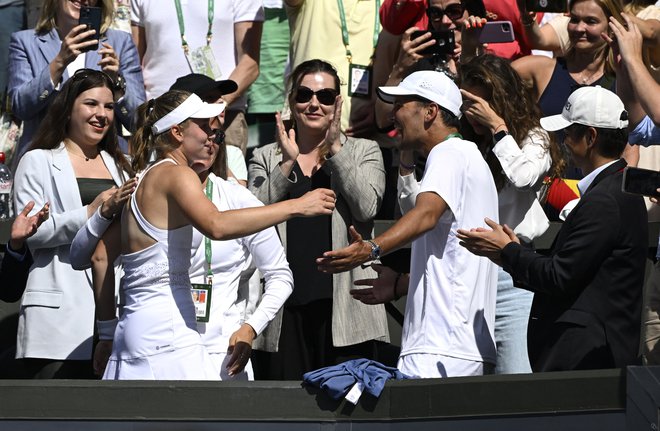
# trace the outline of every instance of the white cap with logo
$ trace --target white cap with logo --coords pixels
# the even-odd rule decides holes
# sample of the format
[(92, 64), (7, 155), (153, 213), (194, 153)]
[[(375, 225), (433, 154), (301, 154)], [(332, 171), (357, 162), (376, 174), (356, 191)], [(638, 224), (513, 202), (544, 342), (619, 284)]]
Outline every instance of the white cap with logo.
[(615, 129), (622, 129), (628, 127), (628, 115), (620, 98), (614, 93), (599, 86), (580, 87), (570, 95), (561, 114), (540, 118), (541, 126), (548, 131), (555, 131), (563, 129), (573, 124), (579, 124), (598, 128)]
[(453, 113), (455, 116), (460, 118), (461, 114), (462, 97), (458, 88), (454, 82), (444, 73), (433, 71), (418, 71), (409, 75), (396, 86), (384, 86), (378, 88), (378, 95), (385, 103), (393, 103), (396, 96), (417, 96), (436, 103), (443, 108)]

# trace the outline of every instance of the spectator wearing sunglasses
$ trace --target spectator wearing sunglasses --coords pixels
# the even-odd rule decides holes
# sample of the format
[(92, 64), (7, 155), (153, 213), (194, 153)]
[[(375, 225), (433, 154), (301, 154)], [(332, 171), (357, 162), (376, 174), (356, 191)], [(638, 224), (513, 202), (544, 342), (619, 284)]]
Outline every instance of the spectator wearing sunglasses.
[(90, 217), (111, 218), (118, 213), (132, 190), (133, 182), (129, 180), (130, 166), (118, 146), (114, 126), (115, 104), (114, 83), (104, 72), (83, 69), (71, 77), (56, 96), (29, 149), (21, 159), (16, 170), (14, 198), (16, 208), (23, 208), (31, 201), (39, 208), (50, 201), (50, 216), (26, 242), (35, 260), (29, 272), (26, 288), (21, 301), (16, 357), (21, 359), (29, 376), (35, 378), (93, 378), (91, 361), (94, 329), (95, 306), (90, 274), (72, 269), (69, 258), (70, 245), (76, 233)]
[[(130, 35), (122, 31), (110, 29), (114, 11), (113, 0), (85, 0), (78, 2), (55, 0), (45, 0), (36, 28), (13, 33), (9, 49), (9, 64), (8, 93), (14, 114), (24, 122), (24, 130), (19, 142), (18, 154), (25, 152), (53, 100), (63, 84), (79, 69), (88, 68), (105, 71), (113, 81), (113, 89), (121, 94), (114, 108), (119, 123), (130, 131), (134, 112), (145, 99), (144, 84), (137, 52)], [(79, 24), (80, 6), (93, 6), (101, 8), (101, 33), (99, 38), (94, 38), (94, 32)], [(123, 150), (128, 151), (126, 142), (122, 140)], [(99, 48), (93, 48), (97, 42)]]
[(357, 268), (350, 272), (335, 275), (323, 274), (316, 270), (315, 259), (328, 249), (348, 246), (353, 228), (367, 238), (372, 236), (375, 216), (379, 209), (384, 192), (384, 169), (381, 153), (376, 142), (344, 136), (339, 129), (343, 100), (339, 93), (340, 80), (337, 72), (327, 61), (309, 60), (296, 67), (290, 78), (289, 103), (292, 111), (293, 127), (287, 131), (280, 117), (276, 116), (278, 128), (277, 141), (256, 150), (248, 166), (249, 188), (263, 202), (268, 204), (299, 196), (312, 189), (326, 187), (332, 188), (338, 197), (333, 214), (303, 221), (293, 220), (277, 226), (294, 278), (294, 289), (281, 314), (268, 328), (266, 337), (278, 347), (277, 353), (258, 353), (255, 357), (255, 379), (300, 380), (305, 372), (338, 363), (353, 357), (377, 359), (375, 353), (379, 343), (373, 340), (389, 341), (384, 306), (371, 307), (352, 300), (349, 293), (355, 279), (374, 277), (372, 268)]
[[(284, 0), (291, 30), (291, 71), (302, 62), (319, 58), (331, 64), (336, 68), (341, 84), (339, 88), (343, 101), (341, 128), (348, 136), (363, 137), (370, 137), (374, 135), (373, 109), (375, 97), (372, 90), (372, 81), (375, 70), (371, 67), (377, 39), (381, 29), (378, 17), (378, 3), (374, 0), (361, 1), (351, 0)], [(359, 81), (364, 84), (351, 90), (351, 83), (356, 84), (360, 75)]]
[[(479, 16), (485, 16), (486, 12), (482, 1), (460, 2), (456, 0), (430, 0), (428, 8), (423, 9), (425, 20), (413, 27), (407, 26), (401, 37), (397, 52), (394, 56), (383, 51), (389, 51), (388, 47), (378, 46), (375, 69), (391, 71), (387, 77), (377, 81), (377, 85), (396, 86), (408, 75), (417, 70), (441, 70), (454, 79), (458, 71), (457, 66), (461, 53), (461, 32), (464, 23), (470, 15)], [(434, 43), (430, 32), (413, 39), (413, 32), (427, 28), (431, 31), (442, 31), (453, 30), (456, 47), (452, 53), (447, 55), (439, 55), (421, 54), (425, 49), (431, 47)], [(387, 130), (392, 127), (391, 106), (378, 99), (375, 106), (376, 112), (376, 125), (381, 130)], [(381, 37), (381, 41), (386, 44), (395, 43), (386, 35)], [(422, 2), (404, 2), (401, 7), (403, 11), (412, 3), (418, 5)]]
[[(508, 43), (501, 43), (489, 45), (489, 52), (508, 59), (514, 59), (531, 54), (531, 48), (524, 37), (525, 31), (522, 24), (519, 10), (516, 5), (516, 0), (483, 0), (445, 1), (415, 1), (385, 0), (381, 6), (380, 15), (383, 27), (387, 31), (396, 35), (402, 34), (407, 29), (414, 26), (420, 29), (430, 28), (430, 23), (436, 20), (456, 21), (463, 10), (467, 10), (469, 15), (487, 17), (492, 20), (500, 20), (511, 21), (516, 41)], [(542, 19), (542, 13), (537, 17)]]

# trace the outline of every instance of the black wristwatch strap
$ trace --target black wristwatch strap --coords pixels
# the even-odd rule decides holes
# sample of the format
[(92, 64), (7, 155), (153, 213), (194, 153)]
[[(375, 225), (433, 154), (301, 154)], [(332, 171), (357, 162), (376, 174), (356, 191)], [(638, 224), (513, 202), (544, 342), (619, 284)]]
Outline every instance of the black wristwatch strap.
[(493, 138), (496, 143), (498, 142), (508, 135), (509, 135), (508, 131), (506, 130), (501, 130), (493, 135)]

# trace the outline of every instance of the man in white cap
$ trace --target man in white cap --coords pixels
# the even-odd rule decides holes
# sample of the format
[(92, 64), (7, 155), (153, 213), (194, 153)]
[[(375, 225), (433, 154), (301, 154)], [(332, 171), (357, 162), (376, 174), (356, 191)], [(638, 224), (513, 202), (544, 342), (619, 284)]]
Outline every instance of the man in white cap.
[(494, 315), (497, 273), (494, 265), (486, 259), (472, 255), (460, 246), (455, 234), (458, 227), (480, 225), (484, 217), (497, 218), (498, 210), (497, 192), (489, 169), (476, 145), (463, 139), (458, 132), (462, 101), (459, 89), (445, 74), (433, 71), (419, 71), (411, 74), (395, 87), (379, 87), (378, 96), (387, 103), (392, 103), (394, 124), (401, 136), (400, 148), (419, 151), (428, 159), (414, 207), (386, 232), (371, 240), (364, 240), (352, 231), (354, 241), (348, 248), (324, 253), (324, 257), (317, 260), (320, 270), (330, 272), (345, 271), (412, 242), (412, 251), (409, 287), (404, 283), (407, 276), (400, 274), (391, 282), (392, 296), (398, 297), (408, 288), (408, 293), (398, 369), (412, 377), (423, 378), (480, 375), (491, 371), (495, 362)]
[(626, 162), (620, 157), (627, 142), (628, 116), (620, 99), (613, 93), (600, 87), (583, 87), (571, 94), (561, 114), (541, 119), (541, 126), (549, 131), (564, 130), (564, 142), (577, 166), (582, 169), (585, 176), (578, 184), (581, 194), (580, 200), (562, 225), (549, 256), (542, 256), (520, 245), (510, 229), (489, 221), (492, 231), (459, 230), (459, 237), (470, 251), (488, 257), (501, 264), (512, 276), (517, 286), (535, 292), (528, 330), (528, 350), (533, 371), (548, 371), (586, 369), (619, 368), (638, 363), (642, 289), (648, 243), (646, 209), (641, 196), (622, 193), (622, 177)]

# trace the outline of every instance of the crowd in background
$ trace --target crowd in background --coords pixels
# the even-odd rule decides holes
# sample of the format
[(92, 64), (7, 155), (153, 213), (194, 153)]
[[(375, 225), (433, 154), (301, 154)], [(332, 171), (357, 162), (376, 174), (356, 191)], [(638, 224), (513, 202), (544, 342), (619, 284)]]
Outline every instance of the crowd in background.
[[(368, 358), (396, 367), (413, 378), (615, 367), (658, 362), (659, 265), (643, 281), (649, 250), (646, 220), (654, 221), (658, 204), (615, 192), (625, 165), (660, 170), (657, 94), (660, 77), (660, 8), (654, 0), (571, 0), (566, 13), (527, 11), (527, 1), (511, 0), (0, 0), (0, 93), (5, 121), (21, 127), (20, 139), (0, 143), (12, 159), (16, 221), (3, 261), (0, 300), (20, 301), (15, 358), (2, 377), (142, 379), (301, 379), (304, 373), (354, 358)], [(401, 351), (391, 345), (385, 303), (407, 296)], [(545, 233), (551, 222), (564, 223), (555, 243), (545, 257), (533, 252), (533, 241)], [(511, 42), (484, 43), (480, 38), (492, 22), (510, 21)], [(100, 38), (78, 19), (83, 6), (101, 8)], [(453, 49), (427, 54), (441, 43), (435, 32), (449, 31), (455, 42)], [(389, 231), (374, 239), (374, 220), (399, 220)], [(411, 256), (399, 249), (413, 243)]]

